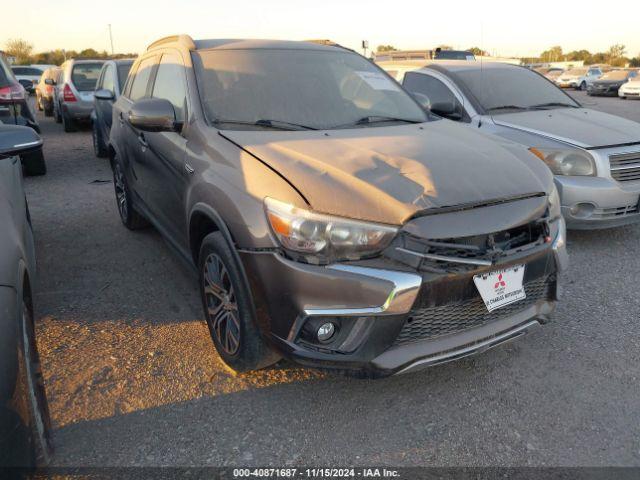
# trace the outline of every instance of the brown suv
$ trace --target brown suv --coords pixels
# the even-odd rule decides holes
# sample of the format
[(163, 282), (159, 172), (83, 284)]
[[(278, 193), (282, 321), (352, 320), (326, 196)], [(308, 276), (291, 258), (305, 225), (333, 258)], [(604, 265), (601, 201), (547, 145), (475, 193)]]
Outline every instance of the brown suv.
[(198, 272), (203, 306), (214, 344), (225, 363), (237, 371), (259, 368), (285, 356), (305, 365), (335, 368), (369, 376), (382, 376), (440, 363), (478, 352), (519, 336), (548, 320), (556, 304), (557, 276), (566, 261), (564, 242), (565, 229), (552, 176), (545, 164), (519, 145), (496, 142), (484, 135), (428, 113), (382, 70), (358, 54), (344, 48), (297, 42), (242, 40), (194, 40), (184, 35), (157, 40), (135, 61), (121, 96), (115, 103), (109, 147), (121, 220), (131, 230), (152, 223)]

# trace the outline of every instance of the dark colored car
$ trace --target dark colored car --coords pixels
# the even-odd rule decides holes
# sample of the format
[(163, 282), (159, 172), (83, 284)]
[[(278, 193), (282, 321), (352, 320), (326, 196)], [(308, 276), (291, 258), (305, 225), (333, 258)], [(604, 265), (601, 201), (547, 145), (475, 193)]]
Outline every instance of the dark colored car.
[(113, 104), (119, 97), (134, 59), (121, 59), (106, 61), (103, 66), (99, 76), (94, 95), (94, 108), (91, 115), (92, 129), (92, 137), (95, 155), (98, 157), (107, 157), (107, 145), (110, 134), (112, 122), (112, 110)]
[[(40, 129), (33, 112), (29, 105), (27, 95), (24, 88), (16, 79), (14, 75), (2, 53), (0, 53), (0, 122), (7, 124), (11, 124), (30, 127), (34, 130), (39, 133)], [(47, 172), (43, 152), (39, 150), (21, 156), (22, 163), (26, 175), (43, 175)]]
[(604, 74), (590, 85), (587, 90), (588, 95), (593, 96), (618, 96), (618, 91), (621, 86), (630, 80), (638, 76), (638, 71), (632, 70), (613, 70)]
[(245, 40), (193, 40), (185, 35), (155, 41), (133, 65), (123, 92), (114, 105), (109, 150), (120, 218), (129, 230), (153, 224), (181, 256), (198, 270), (202, 303), (213, 342), (224, 363), (238, 372), (264, 367), (284, 355), (304, 365), (335, 368), (366, 376), (383, 376), (441, 363), (482, 351), (526, 333), (549, 320), (557, 300), (557, 277), (565, 262), (564, 229), (558, 194), (548, 167), (526, 149), (513, 143), (493, 141), (490, 137), (428, 113), (390, 77), (364, 57), (342, 48), (299, 42)]
[(448, 50), (439, 47), (435, 49), (434, 59), (439, 60), (460, 60), (475, 61), (475, 56), (472, 52), (468, 51)]
[(50, 421), (35, 337), (33, 306), (33, 287), (35, 283), (35, 258), (33, 236), (24, 190), (19, 156), (40, 149), (42, 141), (34, 131), (25, 127), (9, 126), (0, 124), (0, 384), (0, 473), (2, 467), (32, 467), (46, 463), (50, 453)]

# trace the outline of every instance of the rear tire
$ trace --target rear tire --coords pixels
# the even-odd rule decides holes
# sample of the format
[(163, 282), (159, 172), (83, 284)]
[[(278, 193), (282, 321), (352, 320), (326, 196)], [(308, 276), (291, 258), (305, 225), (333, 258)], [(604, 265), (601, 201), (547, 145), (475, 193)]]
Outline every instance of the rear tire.
[(113, 159), (113, 168), (114, 186), (116, 197), (118, 211), (123, 225), (130, 230), (138, 230), (147, 227), (149, 223), (134, 207), (130, 190), (127, 183), (123, 170), (117, 159)]
[(75, 121), (71, 119), (69, 115), (63, 111), (61, 115), (62, 115), (62, 119), (63, 127), (65, 132), (69, 133), (77, 131), (77, 127)]
[(105, 145), (100, 132), (97, 127), (95, 120), (92, 124), (92, 138), (95, 156), (99, 158), (103, 158), (107, 157), (108, 153), (107, 149)]
[(588, 90), (587, 89), (587, 85), (586, 82), (583, 81), (580, 85), (579, 90), (584, 91)]
[(47, 169), (43, 152), (41, 150), (26, 154), (21, 157), (23, 168), (23, 173), (27, 176), (41, 176), (47, 174)]
[(231, 369), (239, 373), (265, 368), (277, 362), (281, 357), (270, 348), (262, 337), (255, 321), (255, 311), (251, 294), (243, 267), (231, 246), (220, 232), (213, 232), (205, 237), (201, 245), (198, 261), (201, 297), (205, 316), (214, 345), (223, 362)]
[(36, 106), (38, 111), (43, 111), (44, 109), (42, 104), (42, 100), (39, 94), (36, 94)]

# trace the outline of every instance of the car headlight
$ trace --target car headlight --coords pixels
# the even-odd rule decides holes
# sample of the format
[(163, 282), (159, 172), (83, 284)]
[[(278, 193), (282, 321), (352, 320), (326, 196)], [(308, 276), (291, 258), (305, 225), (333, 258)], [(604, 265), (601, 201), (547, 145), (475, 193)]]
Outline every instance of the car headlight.
[(388, 246), (398, 232), (397, 227), (354, 220), (316, 213), (270, 198), (265, 198), (264, 204), (268, 221), (274, 234), (284, 249), (299, 259), (314, 264), (325, 264), (340, 260), (354, 260), (375, 255), (379, 253)]
[(561, 208), (560, 197), (557, 188), (553, 184), (552, 189), (548, 197), (549, 209), (549, 214), (552, 220), (562, 216), (561, 215)]
[(596, 173), (595, 162), (592, 156), (586, 151), (575, 149), (551, 149), (531, 147), (530, 151), (548, 165), (551, 170), (555, 175), (574, 176), (594, 176)]

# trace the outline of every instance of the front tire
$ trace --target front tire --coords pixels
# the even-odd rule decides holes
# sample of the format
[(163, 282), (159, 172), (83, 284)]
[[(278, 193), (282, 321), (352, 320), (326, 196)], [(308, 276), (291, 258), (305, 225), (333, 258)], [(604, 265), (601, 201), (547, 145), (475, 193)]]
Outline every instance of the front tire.
[(586, 82), (583, 81), (580, 85), (578, 90), (585, 91), (587, 90), (587, 86)]
[(205, 236), (200, 249), (199, 266), (200, 290), (205, 316), (214, 345), (224, 363), (230, 368), (239, 373), (260, 369), (276, 363), (280, 358), (266, 343), (261, 336), (255, 321), (255, 312), (249, 287), (241, 264), (232, 248), (219, 231)]
[(19, 343), (21, 348), (19, 353), (20, 369), (26, 375), (18, 381), (24, 382), (24, 386), (27, 393), (26, 404), (28, 414), (29, 430), (29, 439), (34, 457), (32, 466), (42, 466), (48, 464), (52, 450), (51, 435), (51, 425), (49, 411), (35, 335), (35, 327), (30, 299), (25, 298), (22, 303), (20, 327), (21, 338)]
[(149, 223), (134, 207), (130, 190), (128, 186), (127, 181), (120, 163), (114, 158), (113, 168), (114, 184), (118, 211), (123, 225), (130, 230), (136, 230), (147, 227)]

